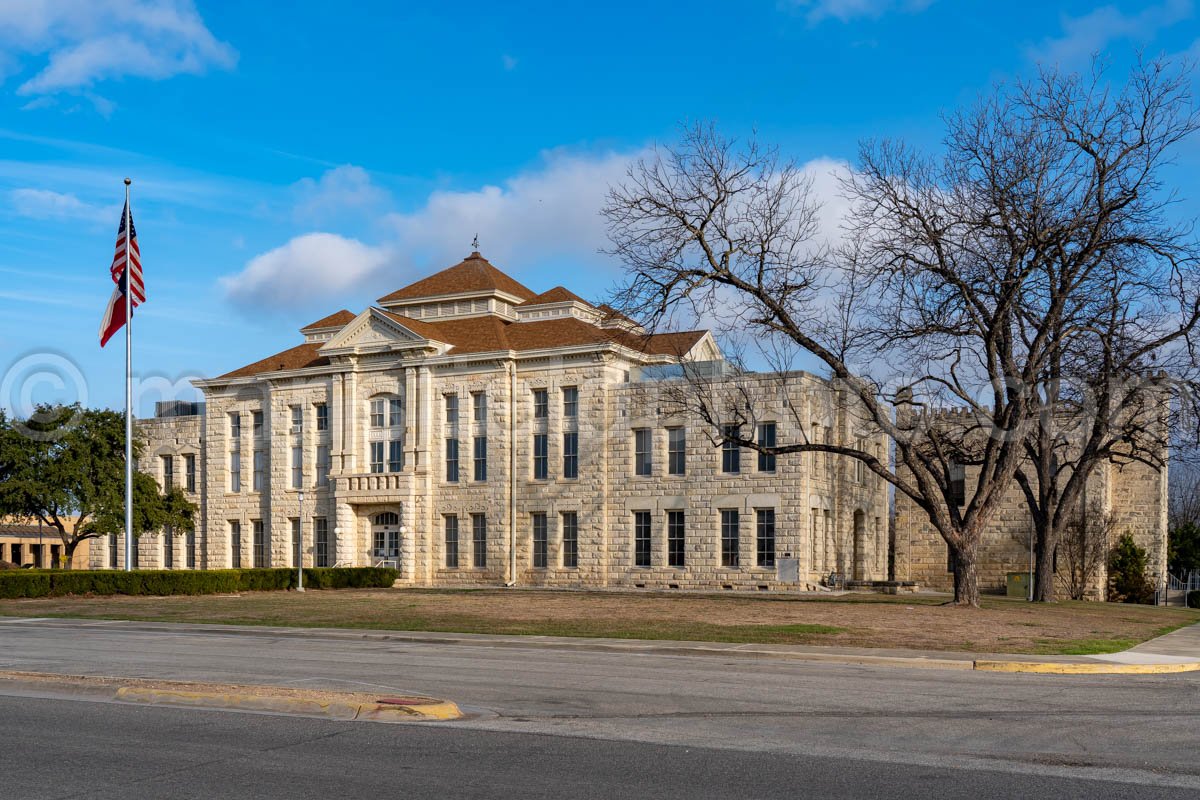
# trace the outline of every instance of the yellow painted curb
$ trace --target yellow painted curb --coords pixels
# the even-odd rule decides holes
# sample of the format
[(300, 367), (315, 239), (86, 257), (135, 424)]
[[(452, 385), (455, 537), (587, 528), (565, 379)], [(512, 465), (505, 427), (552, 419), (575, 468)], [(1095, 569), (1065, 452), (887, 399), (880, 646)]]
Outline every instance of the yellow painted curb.
[(128, 702), (256, 711), (321, 716), (338, 719), (379, 721), (452, 720), (462, 718), (462, 712), (454, 702), (446, 701), (409, 705), (401, 705), (347, 702), (323, 702), (306, 699), (256, 695), (247, 693), (213, 692), (135, 687), (121, 687), (115, 694), (115, 699)]
[(1011, 673), (1028, 673), (1072, 675), (1077, 674), (1099, 675), (1108, 674), (1166, 674), (1190, 672), (1200, 670), (1200, 662), (1164, 664), (1074, 663), (999, 661), (975, 661), (973, 666), (974, 670)]

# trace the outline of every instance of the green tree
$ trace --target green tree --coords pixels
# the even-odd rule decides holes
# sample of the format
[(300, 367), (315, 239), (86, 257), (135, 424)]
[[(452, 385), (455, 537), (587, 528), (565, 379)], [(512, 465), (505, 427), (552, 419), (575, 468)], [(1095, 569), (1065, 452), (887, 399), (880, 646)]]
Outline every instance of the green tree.
[(1136, 544), (1131, 534), (1125, 532), (1119, 539), (1110, 552), (1108, 561), (1109, 581), (1109, 600), (1115, 602), (1138, 603), (1152, 603), (1154, 599), (1154, 589), (1145, 574), (1148, 560), (1146, 551)]
[[(43, 405), (26, 420), (11, 419), (0, 411), (0, 515), (29, 520), (39, 520), (59, 534), (64, 550), (62, 565), (68, 568), (78, 544), (88, 539), (124, 530), (124, 416), (111, 410)], [(135, 533), (154, 531), (167, 524), (190, 530), (196, 507), (176, 489), (161, 496), (152, 477), (135, 471), (134, 489)], [(141, 442), (135, 439), (133, 446), (135, 459), (141, 451)]]
[(1178, 576), (1182, 576), (1194, 570), (1200, 570), (1200, 523), (1190, 521), (1173, 526), (1169, 533), (1168, 558), (1168, 568), (1171, 573)]

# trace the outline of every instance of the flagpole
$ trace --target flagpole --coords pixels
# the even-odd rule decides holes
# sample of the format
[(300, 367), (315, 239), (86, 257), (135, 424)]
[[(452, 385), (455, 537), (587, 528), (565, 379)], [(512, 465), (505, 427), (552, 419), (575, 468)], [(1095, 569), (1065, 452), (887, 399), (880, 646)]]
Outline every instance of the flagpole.
[(132, 307), (131, 303), (132, 285), (130, 270), (130, 252), (132, 245), (130, 198), (130, 179), (125, 178), (125, 219), (124, 292), (126, 345), (125, 376), (126, 423), (125, 442), (125, 571), (133, 571), (133, 478), (132, 449), (133, 429), (131, 347)]

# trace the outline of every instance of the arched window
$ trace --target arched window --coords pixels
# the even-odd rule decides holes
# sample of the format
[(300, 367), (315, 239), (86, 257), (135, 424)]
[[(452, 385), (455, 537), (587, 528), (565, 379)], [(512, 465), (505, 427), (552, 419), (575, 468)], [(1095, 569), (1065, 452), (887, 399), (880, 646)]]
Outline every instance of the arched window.
[(399, 526), (399, 515), (394, 512), (384, 512), (376, 515), (375, 516), (372, 521), (374, 525), (381, 526)]

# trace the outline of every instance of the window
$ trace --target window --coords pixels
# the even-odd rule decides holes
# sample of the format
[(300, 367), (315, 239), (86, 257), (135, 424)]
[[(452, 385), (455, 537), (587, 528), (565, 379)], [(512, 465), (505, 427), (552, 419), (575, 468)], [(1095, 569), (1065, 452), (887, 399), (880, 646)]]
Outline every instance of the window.
[[(866, 480), (866, 462), (855, 458), (854, 463), (854, 477), (856, 482), (860, 484), (865, 484)], [(863, 453), (868, 452), (868, 446), (865, 438), (861, 438), (857, 440), (856, 449)]]
[(290, 406), (291, 428), (292, 434), (298, 434), (302, 433), (303, 427), (303, 408), (300, 406)]
[(775, 509), (756, 509), (756, 564), (760, 567), (775, 568)]
[(548, 417), (548, 391), (545, 389), (533, 389), (534, 413), (534, 419), (543, 419)]
[(291, 472), (291, 485), (293, 489), (303, 489), (303, 449), (299, 446), (292, 447)]
[(647, 568), (651, 566), (651, 541), (652, 515), (650, 511), (635, 511), (634, 516), (634, 566)]
[(370, 473), (384, 473), (384, 442), (380, 441), (370, 442)]
[(544, 480), (548, 478), (548, 434), (535, 434), (533, 438), (533, 478), (536, 480)]
[(473, 479), (476, 481), (487, 481), (487, 436), (477, 436), (474, 438), (473, 469)]
[(818, 565), (818, 555), (819, 551), (818, 544), (818, 526), (819, 510), (815, 508), (810, 510), (810, 529), (811, 571), (816, 571), (821, 568)]
[(563, 477), (569, 479), (574, 479), (578, 478), (578, 432), (569, 432), (563, 434)]
[(403, 410), (400, 398), (392, 396), (393, 397), (375, 397), (370, 402), (370, 425), (372, 429), (395, 428), (403, 425)]
[(190, 493), (195, 493), (196, 489), (196, 459), (194, 454), (184, 454), (185, 474), (185, 490)]
[[(758, 424), (757, 435), (757, 443), (764, 447), (776, 447), (776, 422), (766, 422)], [(758, 472), (776, 472), (776, 454), (758, 452)]]
[(174, 565), (174, 540), (175, 538), (174, 531), (169, 525), (163, 529), (163, 569), (172, 569)]
[(269, 566), (268, 555), (264, 525), (262, 520), (252, 520), (252, 566), (255, 568), (265, 568)]
[(667, 529), (668, 567), (685, 567), (685, 512), (681, 510), (672, 510), (667, 512)]
[(317, 478), (316, 485), (319, 487), (328, 487), (329, 483), (329, 476), (331, 468), (330, 445), (319, 445), (316, 450), (316, 464)]
[(253, 454), (253, 465), (252, 482), (253, 490), (260, 493), (265, 487), (265, 467), (266, 455), (265, 451), (257, 450)]
[(370, 426), (374, 429), (381, 429), (385, 427), (386, 405), (386, 399), (382, 398), (376, 398), (371, 401), (370, 406)]
[(566, 387), (562, 389), (563, 395), (563, 416), (566, 418), (574, 418), (578, 416), (578, 391), (577, 387)]
[(237, 493), (241, 491), (241, 463), (240, 452), (235, 451), (230, 453), (230, 492)]
[(330, 567), (329, 546), (329, 538), (328, 523), (326, 517), (316, 517), (313, 519), (314, 531), (314, 545), (315, 567)]
[(403, 452), (402, 441), (398, 439), (393, 439), (388, 442), (388, 471), (393, 473), (402, 471), (403, 466)]
[(445, 441), (446, 453), (446, 480), (449, 482), (457, 482), (459, 479), (459, 441), (456, 439), (448, 439)]
[(393, 428), (398, 427), (403, 425), (403, 411), (401, 402), (398, 397), (388, 398), (388, 426)]
[(647, 476), (652, 474), (652, 436), (649, 428), (634, 429), (635, 441), (635, 474), (641, 476)]
[[(118, 569), (119, 565), (119, 540), (116, 534), (109, 535), (108, 564), (109, 569)], [(12, 562), (19, 564), (19, 558), (14, 551), (11, 558)], [(13, 547), (18, 547), (14, 543)]]
[(459, 399), (457, 393), (444, 396), (446, 424), (451, 430), (456, 430), (459, 420)]
[(952, 461), (949, 465), (949, 475), (950, 483), (949, 485), (951, 502), (958, 506), (962, 506), (966, 504), (966, 474), (965, 465), (956, 461)]
[(240, 569), (242, 566), (242, 553), (241, 530), (240, 521), (234, 520), (229, 522), (230, 536), (230, 567), (234, 569)]
[(172, 455), (161, 456), (163, 476), (163, 486), (164, 490), (168, 490), (174, 487), (174, 459)]
[(532, 539), (533, 551), (532, 556), (534, 568), (546, 568), (548, 564), (548, 538), (547, 515), (541, 512), (532, 514)]
[(472, 525), (473, 564), (475, 568), (487, 568), (487, 523), (485, 514), (471, 514)]
[(316, 429), (318, 432), (329, 431), (329, 406), (325, 403), (315, 403)]
[(561, 516), (562, 534), (562, 566), (566, 568), (578, 568), (578, 512), (563, 512)]
[(481, 392), (474, 392), (470, 395), (472, 399), (473, 417), (475, 423), (486, 423), (487, 415), (487, 398), (485, 393)]
[(229, 415), (230, 439), (235, 441), (241, 438), (241, 414), (237, 412), (231, 412)]
[(252, 432), (255, 437), (259, 437), (263, 436), (264, 430), (264, 416), (262, 410), (256, 410), (251, 412), (252, 418)]
[(668, 474), (673, 475), (686, 475), (686, 431), (683, 427), (667, 428), (668, 438)]
[(186, 567), (189, 569), (196, 569), (196, 557), (197, 553), (196, 542), (196, 532), (193, 530), (187, 532), (185, 536), (186, 556)]
[[(722, 444), (722, 472), (730, 474), (740, 473), (740, 460), (741, 450), (737, 443), (726, 438)], [(731, 437), (738, 438), (741, 434), (739, 425), (725, 425), (722, 432), (724, 437)]]
[(723, 567), (739, 567), (739, 538), (740, 534), (739, 513), (737, 509), (724, 509), (720, 511), (721, 517), (721, 563)]
[(458, 541), (458, 516), (446, 515), (444, 519), (445, 545), (445, 566), (448, 568), (457, 568), (459, 564)]
[(291, 566), (295, 567), (300, 565), (300, 561), (302, 557), (302, 537), (301, 520), (298, 518), (291, 518), (292, 552), (292, 561)]

